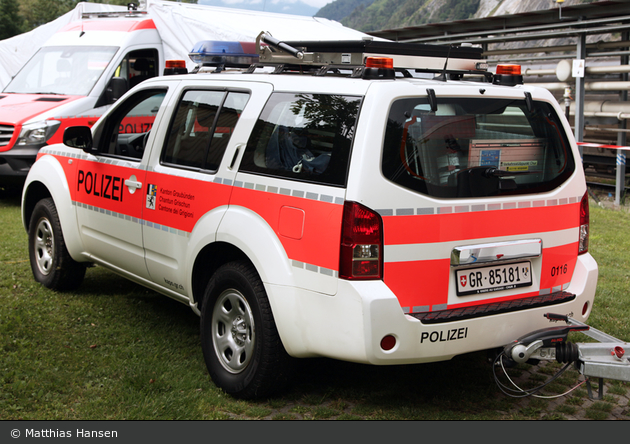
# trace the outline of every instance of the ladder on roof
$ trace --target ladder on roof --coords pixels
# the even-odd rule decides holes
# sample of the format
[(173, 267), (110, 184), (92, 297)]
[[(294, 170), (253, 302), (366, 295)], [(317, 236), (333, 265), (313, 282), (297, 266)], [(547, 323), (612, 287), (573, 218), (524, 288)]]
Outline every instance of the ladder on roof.
[(258, 34), (256, 41), (259, 58), (258, 66), (298, 66), (319, 67), (323, 72), (332, 69), (359, 69), (364, 67), (368, 57), (385, 57), (393, 59), (393, 69), (411, 69), (417, 72), (425, 72), (459, 74), (471, 73), (485, 75), (488, 66), (486, 61), (482, 59), (482, 48), (416, 44), (374, 40), (368, 37), (361, 40), (335, 41), (293, 41), (281, 42), (265, 32)]

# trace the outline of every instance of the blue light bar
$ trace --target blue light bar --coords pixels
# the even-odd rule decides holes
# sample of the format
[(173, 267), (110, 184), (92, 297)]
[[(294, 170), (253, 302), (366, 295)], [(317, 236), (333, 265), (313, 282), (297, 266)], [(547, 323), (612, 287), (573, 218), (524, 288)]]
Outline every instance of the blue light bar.
[(227, 67), (247, 67), (254, 63), (257, 63), (259, 59), (256, 49), (256, 43), (252, 42), (220, 41), (211, 41), (201, 41), (197, 43), (189, 54), (190, 59), (194, 62), (206, 66), (219, 66), (223, 65)]

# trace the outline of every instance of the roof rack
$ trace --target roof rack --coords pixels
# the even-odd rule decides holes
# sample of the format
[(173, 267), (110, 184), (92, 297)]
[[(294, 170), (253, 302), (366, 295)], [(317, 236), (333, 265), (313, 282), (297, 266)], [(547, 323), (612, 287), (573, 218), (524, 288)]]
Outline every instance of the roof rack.
[(148, 13), (147, 11), (139, 11), (134, 10), (130, 11), (112, 11), (88, 12), (84, 12), (80, 15), (82, 19), (107, 18), (133, 17), (146, 17)]
[(146, 16), (149, 13), (145, 10), (138, 10), (138, 4), (134, 3), (127, 3), (127, 10), (111, 11), (85, 12), (81, 14), (81, 19), (104, 18), (134, 17)]
[(488, 68), (486, 61), (482, 59), (482, 48), (402, 43), (376, 40), (365, 38), (361, 40), (337, 41), (291, 41), (283, 42), (273, 37), (267, 32), (261, 32), (256, 39), (256, 45), (259, 56), (259, 62), (251, 67), (250, 71), (262, 66), (276, 66), (276, 72), (299, 69), (318, 70), (321, 75), (332, 69), (350, 69), (358, 72), (353, 76), (360, 76), (359, 72), (366, 66), (366, 60), (371, 57), (384, 57), (392, 59), (394, 70), (411, 69), (417, 72), (425, 72), (457, 74), (485, 74)]

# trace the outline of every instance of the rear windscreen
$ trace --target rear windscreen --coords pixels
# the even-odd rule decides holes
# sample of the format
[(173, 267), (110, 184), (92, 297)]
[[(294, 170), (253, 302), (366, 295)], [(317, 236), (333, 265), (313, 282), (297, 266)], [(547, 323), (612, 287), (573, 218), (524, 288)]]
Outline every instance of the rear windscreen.
[(563, 183), (574, 171), (575, 165), (571, 149), (557, 114), (551, 105), (543, 102), (532, 102), (529, 108), (524, 100), (470, 99), (438, 99), (437, 111), (433, 111), (425, 98), (408, 98), (395, 101), (389, 113), (383, 151), (382, 168), (386, 178), (407, 188), (435, 197), (477, 197), (507, 195), (550, 191)]

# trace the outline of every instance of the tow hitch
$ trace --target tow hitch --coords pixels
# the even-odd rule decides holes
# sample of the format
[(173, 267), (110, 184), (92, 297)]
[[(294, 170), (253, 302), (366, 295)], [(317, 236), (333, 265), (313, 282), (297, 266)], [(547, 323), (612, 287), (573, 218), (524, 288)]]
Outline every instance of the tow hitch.
[[(498, 386), (505, 394), (515, 397), (521, 397), (533, 395), (562, 374), (572, 364), (586, 379), (580, 385), (585, 382), (588, 388), (589, 398), (594, 399), (590, 383), (590, 378), (598, 378), (598, 400), (603, 398), (603, 385), (604, 378), (623, 381), (630, 381), (630, 359), (625, 354), (627, 343), (564, 315), (548, 313), (543, 316), (552, 321), (564, 321), (567, 325), (550, 327), (534, 331), (505, 346), (495, 359), (493, 367), (494, 376)], [(540, 386), (532, 389), (521, 389), (510, 379), (505, 368), (505, 364), (532, 362), (537, 362), (542, 360), (555, 361), (566, 364), (549, 380)], [(572, 343), (567, 341), (568, 334), (572, 331), (578, 331), (599, 342), (596, 343)], [(496, 371), (498, 367), (502, 368), (512, 386), (508, 386), (499, 380)]]

